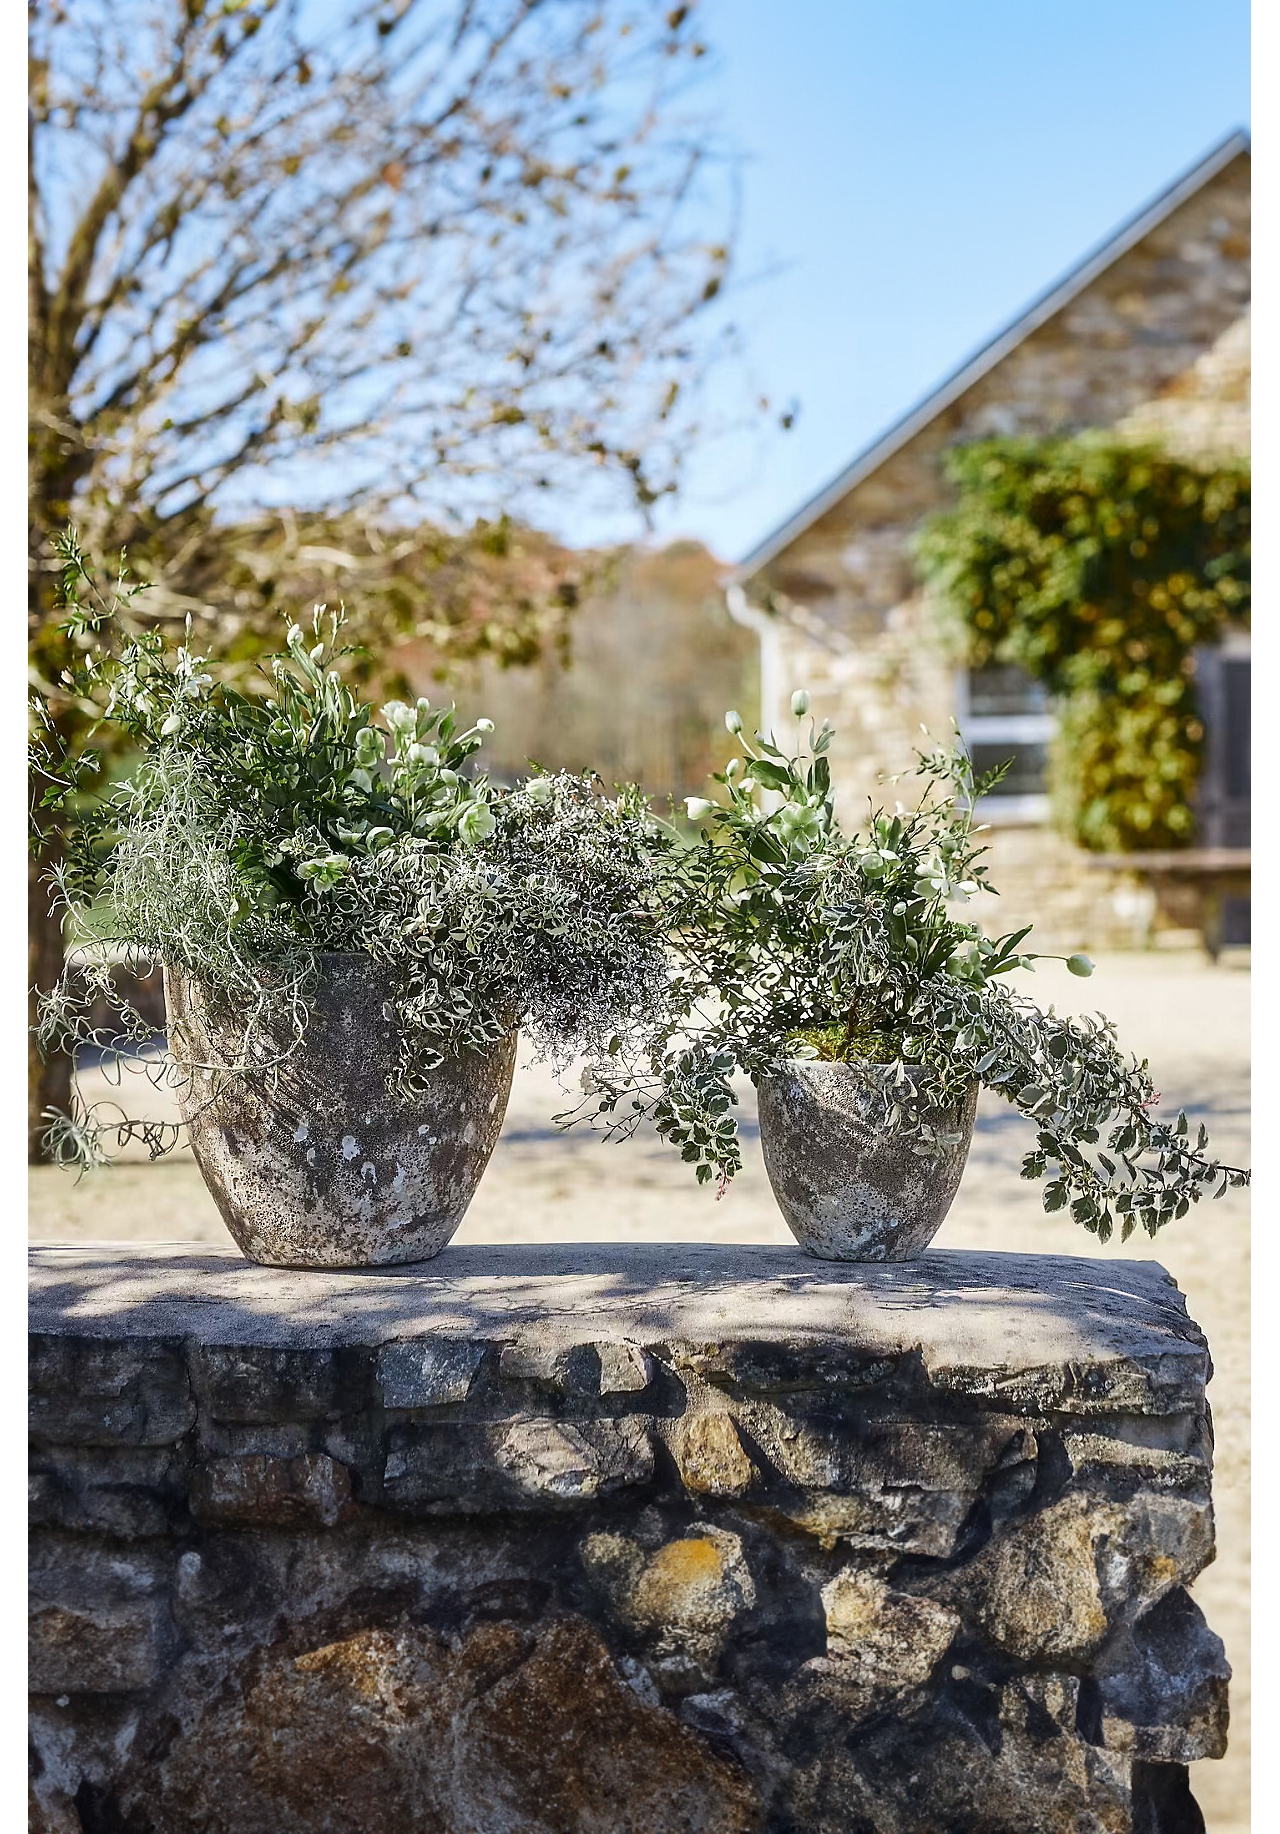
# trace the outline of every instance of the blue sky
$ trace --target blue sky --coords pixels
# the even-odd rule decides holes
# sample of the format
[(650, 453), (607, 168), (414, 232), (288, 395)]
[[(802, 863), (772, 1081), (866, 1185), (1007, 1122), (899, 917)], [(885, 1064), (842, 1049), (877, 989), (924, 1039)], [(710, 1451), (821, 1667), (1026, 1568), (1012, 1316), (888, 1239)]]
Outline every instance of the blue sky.
[(694, 454), (682, 499), (663, 508), (656, 533), (698, 535), (726, 559), (736, 559), (819, 488), (863, 446), (1099, 240), (1249, 116), (1248, 0), (781, 0), (703, 0), (704, 31), (717, 56), (704, 95), (744, 157), (738, 293), (729, 303), (743, 336), (751, 382), (779, 406), (799, 400), (796, 427), (712, 442)]

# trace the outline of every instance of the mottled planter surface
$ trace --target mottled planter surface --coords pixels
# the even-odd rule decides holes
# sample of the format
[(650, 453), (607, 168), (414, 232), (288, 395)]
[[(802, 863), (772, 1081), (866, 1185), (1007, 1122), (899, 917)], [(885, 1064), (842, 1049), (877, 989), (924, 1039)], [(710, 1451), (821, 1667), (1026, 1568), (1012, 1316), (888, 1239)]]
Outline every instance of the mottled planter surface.
[(784, 1219), (804, 1250), (822, 1259), (852, 1261), (901, 1261), (921, 1255), (938, 1233), (959, 1187), (972, 1137), (978, 1092), (976, 1082), (961, 1105), (930, 1112), (932, 1126), (958, 1135), (956, 1142), (922, 1158), (904, 1135), (887, 1135), (872, 1117), (878, 1109), (856, 1065), (796, 1059), (776, 1075), (761, 1081), (758, 1088), (759, 1122), (766, 1169)]
[(1170, 1278), (1154, 1263), (933, 1252), (907, 1265), (835, 1267), (777, 1247), (450, 1247), (429, 1266), (348, 1273), (276, 1272), (220, 1251), (39, 1249), (32, 1254), (32, 1827), (40, 1834), (407, 1834), (1089, 1834), (1190, 1834), (1198, 1825), (1185, 1765), (1224, 1750), (1227, 1672), (1220, 1645), (1185, 1589), (1213, 1554), (1206, 1345)]
[[(433, 1073), (427, 1091), (406, 1105), (388, 1093), (387, 1080), (396, 1060), (395, 1031), (382, 1010), (392, 988), (389, 973), (365, 956), (323, 955), (322, 972), (303, 1040), (285, 1062), (273, 1086), (258, 1078), (213, 1075), (195, 1066), (178, 1092), (196, 1161), (234, 1239), (253, 1261), (283, 1267), (351, 1267), (418, 1261), (432, 1257), (451, 1239), (466, 1213), (501, 1131), (515, 1064), (517, 1038), (515, 1032), (487, 1053), (462, 1053)], [(165, 979), (171, 1047), (180, 1065), (235, 1062), (240, 1044), (236, 1016), (212, 1008), (198, 985), (168, 970)]]

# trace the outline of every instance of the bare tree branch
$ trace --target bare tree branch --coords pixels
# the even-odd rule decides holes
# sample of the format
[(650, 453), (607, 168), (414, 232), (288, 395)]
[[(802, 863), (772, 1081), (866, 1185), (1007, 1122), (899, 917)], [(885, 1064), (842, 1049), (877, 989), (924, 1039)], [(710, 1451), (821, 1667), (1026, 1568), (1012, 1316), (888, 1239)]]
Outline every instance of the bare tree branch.
[(711, 347), (698, 319), (728, 268), (717, 167), (683, 91), (700, 53), (692, 8), (656, 9), (642, 0), (407, 0), (378, 10), (350, 0), (336, 19), (296, 0), (32, 0), (33, 497), (36, 535), (74, 511), (92, 548), (134, 514), (176, 527), (183, 515), (242, 516), (264, 497), (338, 509), (353, 500), (387, 516), (524, 509), (550, 481), (618, 475), (643, 501), (672, 487), (692, 432), (692, 384)]

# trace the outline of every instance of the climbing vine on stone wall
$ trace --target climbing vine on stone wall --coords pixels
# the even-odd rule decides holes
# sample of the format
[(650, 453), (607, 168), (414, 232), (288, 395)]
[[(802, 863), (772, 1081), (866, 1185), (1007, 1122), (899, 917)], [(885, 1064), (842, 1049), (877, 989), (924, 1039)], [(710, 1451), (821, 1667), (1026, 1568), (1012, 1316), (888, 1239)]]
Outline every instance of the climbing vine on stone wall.
[(1016, 663), (1046, 687), (1060, 714), (1051, 756), (1051, 784), (1056, 818), (1085, 848), (1134, 852), (1183, 846), (1194, 839), (1193, 800), (1205, 736), (1196, 703), (1193, 650), (1247, 620), (1249, 609), (1250, 472), (1246, 462), (1199, 469), (1155, 449), (1090, 434), (1049, 440), (999, 439), (953, 448), (944, 463), (960, 495), (956, 508), (931, 518), (916, 541), (917, 565), (946, 608), (963, 626), (969, 664)]

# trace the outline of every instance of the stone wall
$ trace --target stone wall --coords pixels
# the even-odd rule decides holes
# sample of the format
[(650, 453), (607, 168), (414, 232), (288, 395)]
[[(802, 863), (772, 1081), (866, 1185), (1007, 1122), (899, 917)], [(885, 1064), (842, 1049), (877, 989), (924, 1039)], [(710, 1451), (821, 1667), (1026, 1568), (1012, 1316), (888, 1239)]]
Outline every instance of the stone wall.
[(1172, 1281), (1155, 1264), (939, 1252), (903, 1266), (830, 1266), (785, 1249), (697, 1247), (449, 1249), (429, 1266), (351, 1275), (279, 1273), (223, 1253), (139, 1248), (36, 1250), (32, 1323), (32, 1824), (52, 1834), (404, 1834), (1028, 1834), (1188, 1834), (1203, 1827), (1184, 1766), (1225, 1749), (1227, 1667), (1186, 1587), (1213, 1554), (1206, 1346)]
[[(911, 770), (922, 722), (938, 740), (947, 738), (956, 709), (954, 673), (959, 651), (916, 581), (910, 545), (923, 519), (951, 502), (941, 463), (946, 447), (995, 435), (1040, 435), (1113, 425), (1134, 438), (1161, 438), (1186, 457), (1247, 454), (1249, 435), (1250, 160), (1242, 153), (1182, 204), (809, 524), (743, 584), (752, 604), (777, 606), (770, 674), (781, 701), (761, 718), (786, 730), (785, 700), (794, 686), (809, 687), (818, 719), (829, 717), (838, 730), (831, 761), (844, 815), (854, 818), (885, 775)], [(1124, 947), (1132, 942), (1131, 888), (1086, 866), (1073, 846), (1029, 848), (1009, 829), (992, 834), (991, 871), (1004, 896), (1000, 914), (1036, 916), (1046, 946)]]

